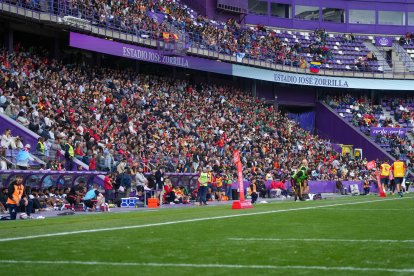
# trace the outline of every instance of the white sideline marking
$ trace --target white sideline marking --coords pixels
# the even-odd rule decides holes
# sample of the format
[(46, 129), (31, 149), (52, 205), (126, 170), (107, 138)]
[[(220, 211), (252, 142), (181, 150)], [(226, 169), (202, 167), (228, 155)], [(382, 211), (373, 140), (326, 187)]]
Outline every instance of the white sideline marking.
[(413, 212), (414, 210), (414, 209), (410, 208), (402, 209), (401, 207), (400, 209), (396, 208), (389, 208), (385, 209), (381, 208), (377, 209), (372, 209), (354, 208), (349, 209), (333, 208), (325, 208), (330, 210), (345, 211), (376, 211), (374, 212), (383, 211), (408, 211)]
[(362, 239), (358, 240), (352, 239), (321, 239), (317, 238), (313, 239), (303, 238), (228, 238), (228, 240), (241, 241), (276, 241), (274, 242), (283, 241), (293, 241), (314, 242), (342, 242), (369, 243), (414, 243), (414, 240), (372, 240)]
[(0, 263), (5, 264), (33, 264), (38, 265), (42, 264), (49, 265), (78, 265), (97, 266), (95, 265), (104, 266), (120, 266), (157, 267), (176, 267), (199, 268), (215, 268), (238, 269), (257, 269), (280, 270), (289, 270), (293, 269), (308, 270), (319, 270), (330, 271), (334, 270), (339, 271), (369, 271), (386, 272), (409, 273), (414, 273), (414, 268), (388, 268), (372, 267), (374, 268), (366, 267), (341, 267), (319, 266), (304, 266), (288, 265), (284, 266), (272, 265), (250, 265), (228, 264), (206, 264), (202, 263), (198, 264), (180, 263), (149, 263), (127, 262), (112, 262), (90, 261), (47, 261), (39, 260), (35, 261), (15, 260), (0, 260)]
[(0, 242), (34, 239), (38, 238), (60, 236), (78, 234), (120, 230), (131, 229), (145, 228), (149, 227), (171, 225), (192, 222), (205, 221), (210, 220), (225, 219), (237, 217), (260, 215), (264, 214), (281, 213), (293, 211), (309, 210), (323, 208), (339, 206), (353, 205), (371, 203), (394, 200), (411, 199), (408, 197), (403, 198), (399, 198), (383, 199), (366, 201), (331, 204), (324, 205), (303, 207), (291, 209), (275, 210), (259, 212), (246, 213), (230, 215), (222, 216), (199, 218), (166, 222), (137, 225), (123, 226), (107, 228), (103, 228), (83, 230), (63, 232), (52, 233), (35, 235), (25, 236), (6, 238), (1, 238)]

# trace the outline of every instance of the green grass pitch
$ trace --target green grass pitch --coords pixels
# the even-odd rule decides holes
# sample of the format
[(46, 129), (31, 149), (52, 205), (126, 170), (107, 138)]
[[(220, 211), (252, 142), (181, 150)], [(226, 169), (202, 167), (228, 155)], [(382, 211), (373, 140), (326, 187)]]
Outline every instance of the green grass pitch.
[(410, 194), (403, 198), (389, 197), (385, 199), (373, 196), (350, 197), (319, 201), (297, 202), (288, 201), (259, 204), (248, 210), (231, 210), (231, 205), (208, 206), (189, 208), (171, 208), (121, 213), (107, 213), (48, 218), (44, 220), (35, 220), (0, 222), (0, 270), (3, 275), (410, 275), (414, 275), (414, 196)]

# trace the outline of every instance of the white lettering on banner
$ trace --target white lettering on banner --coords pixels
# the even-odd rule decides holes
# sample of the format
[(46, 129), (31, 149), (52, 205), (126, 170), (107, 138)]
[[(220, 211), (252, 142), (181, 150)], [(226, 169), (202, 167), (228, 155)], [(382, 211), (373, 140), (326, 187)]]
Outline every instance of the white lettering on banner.
[(385, 129), (376, 129), (372, 130), (372, 134), (374, 135), (378, 134), (387, 135), (394, 135), (392, 134), (398, 135), (400, 136), (405, 135), (406, 132), (405, 129), (397, 129), (399, 130), (391, 129), (387, 129), (383, 128)]
[(185, 67), (189, 67), (189, 63), (188, 60), (182, 57), (176, 57), (164, 56), (157, 53), (127, 47), (123, 47), (122, 52), (122, 56), (126, 57), (145, 61), (154, 62), (171, 65), (176, 66)]
[(274, 81), (279, 82), (294, 84), (311, 85), (320, 86), (335, 87), (344, 88), (348, 88), (348, 82), (344, 80), (339, 79), (333, 79), (321, 77), (306, 76), (282, 74), (281, 73), (278, 73), (274, 74)]

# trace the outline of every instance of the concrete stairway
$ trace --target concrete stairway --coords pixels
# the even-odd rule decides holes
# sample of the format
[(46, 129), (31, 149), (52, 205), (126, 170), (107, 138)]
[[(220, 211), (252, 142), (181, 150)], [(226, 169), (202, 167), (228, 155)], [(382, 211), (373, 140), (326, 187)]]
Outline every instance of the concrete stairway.
[(392, 72), (392, 69), (387, 62), (382, 52), (375, 46), (369, 41), (365, 41), (364, 44), (369, 50), (370, 51), (377, 57), (379, 65), (382, 67), (384, 72)]

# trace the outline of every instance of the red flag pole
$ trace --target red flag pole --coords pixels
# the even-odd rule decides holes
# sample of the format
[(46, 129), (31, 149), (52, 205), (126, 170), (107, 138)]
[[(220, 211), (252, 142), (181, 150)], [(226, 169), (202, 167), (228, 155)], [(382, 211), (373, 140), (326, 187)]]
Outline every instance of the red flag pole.
[(381, 182), (380, 181), (380, 175), (378, 169), (375, 173), (378, 185), (379, 195), (379, 197), (386, 197), (386, 193), (383, 191)]
[(240, 159), (240, 154), (238, 150), (233, 151), (233, 160), (236, 166), (238, 178), (239, 196), (239, 200), (234, 200), (232, 205), (232, 209), (241, 209), (252, 208), (252, 205), (250, 201), (245, 201), (244, 192), (244, 185), (242, 169), (242, 165)]

